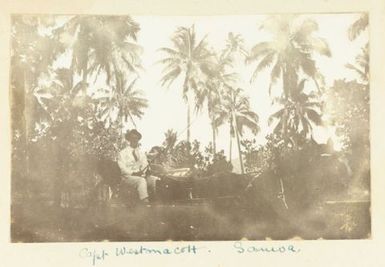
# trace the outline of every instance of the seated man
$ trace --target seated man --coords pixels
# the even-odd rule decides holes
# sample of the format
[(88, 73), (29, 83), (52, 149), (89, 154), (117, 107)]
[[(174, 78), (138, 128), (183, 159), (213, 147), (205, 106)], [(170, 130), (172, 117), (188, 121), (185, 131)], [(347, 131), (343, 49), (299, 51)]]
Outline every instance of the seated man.
[(128, 130), (125, 136), (126, 139), (130, 144), (119, 153), (118, 162), (122, 175), (122, 182), (134, 187), (138, 191), (139, 199), (145, 203), (149, 202), (149, 194), (148, 190), (150, 190), (150, 194), (155, 192), (155, 183), (159, 178), (149, 175), (148, 176), (149, 164), (146, 156), (139, 148), (139, 141), (142, 136), (137, 130), (133, 129), (132, 131)]

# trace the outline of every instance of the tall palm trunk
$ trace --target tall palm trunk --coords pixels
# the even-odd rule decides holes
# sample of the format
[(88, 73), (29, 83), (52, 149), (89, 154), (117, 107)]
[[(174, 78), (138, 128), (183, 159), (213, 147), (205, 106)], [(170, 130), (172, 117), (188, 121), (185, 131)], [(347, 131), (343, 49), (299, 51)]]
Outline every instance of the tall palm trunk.
[(229, 161), (231, 164), (232, 160), (232, 137), (230, 133), (229, 151)]
[(190, 143), (190, 133), (191, 115), (190, 98), (188, 94), (189, 94), (189, 89), (188, 80), (189, 74), (188, 76), (189, 70), (189, 66), (188, 69), (186, 73), (186, 75), (183, 86), (184, 98), (186, 102), (187, 106), (187, 142)]
[(231, 164), (232, 160), (232, 146), (233, 132), (232, 117), (231, 115), (229, 122), (229, 140), (230, 138), (229, 147), (229, 161)]
[(128, 114), (133, 125), (136, 130), (137, 126), (134, 119), (131, 114), (132, 113), (128, 113)]
[(241, 148), (240, 144), (240, 140), (239, 136), (238, 127), (236, 119), (234, 115), (232, 115), (235, 127), (235, 132), (237, 143), (239, 156), (241, 171), (242, 174), (246, 173), (244, 171), (244, 167), (243, 162)]
[(212, 137), (213, 141), (212, 139), (213, 145), (213, 152), (215, 156), (216, 153), (216, 134), (215, 127), (212, 123)]
[(190, 143), (190, 130), (191, 118), (190, 114), (191, 116), (190, 112), (191, 114), (190, 105), (190, 104), (187, 100), (187, 142)]

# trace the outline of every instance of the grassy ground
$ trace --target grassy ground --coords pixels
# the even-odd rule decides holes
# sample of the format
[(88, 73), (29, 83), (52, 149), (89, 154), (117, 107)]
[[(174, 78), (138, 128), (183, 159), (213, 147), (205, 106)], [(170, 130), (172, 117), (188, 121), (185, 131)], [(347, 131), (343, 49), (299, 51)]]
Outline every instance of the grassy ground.
[(106, 205), (87, 208), (57, 208), (41, 203), (31, 201), (26, 204), (13, 206), (11, 232), (13, 242), (33, 242), (104, 241), (151, 241), (174, 240), (238, 240), (242, 238), (253, 240), (278, 239), (278, 240), (299, 237), (306, 239), (330, 239), (367, 238), (370, 232), (370, 224), (369, 203), (340, 203), (328, 204), (300, 213), (289, 210), (282, 209), (277, 213), (267, 213), (263, 207), (252, 210), (243, 207), (238, 203), (230, 201), (191, 203), (182, 203), (166, 205), (157, 204), (150, 207), (142, 206), (127, 207)]

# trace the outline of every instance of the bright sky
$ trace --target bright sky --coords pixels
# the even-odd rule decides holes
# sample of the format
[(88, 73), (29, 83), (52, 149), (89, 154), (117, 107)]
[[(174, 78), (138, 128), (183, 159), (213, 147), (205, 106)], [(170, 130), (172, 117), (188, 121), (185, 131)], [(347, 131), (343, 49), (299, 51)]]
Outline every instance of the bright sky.
[[(199, 39), (208, 34), (208, 44), (218, 50), (225, 48), (225, 41), (229, 32), (242, 35), (246, 49), (255, 44), (269, 39), (269, 34), (258, 29), (261, 22), (266, 16), (216, 16), (194, 17), (150, 16), (133, 17), (141, 26), (138, 42), (145, 49), (142, 58), (145, 71), (141, 74), (141, 78), (137, 87), (144, 90), (149, 102), (149, 106), (142, 120), (137, 122), (138, 129), (143, 133), (142, 145), (145, 150), (162, 143), (164, 136), (164, 132), (168, 129), (173, 129), (178, 132), (179, 140), (186, 139), (186, 132), (181, 133), (186, 129), (186, 106), (182, 99), (182, 80), (175, 81), (169, 89), (162, 88), (160, 82), (162, 66), (154, 63), (163, 56), (157, 49), (171, 46), (170, 37), (178, 26), (190, 27), (194, 23), (196, 32)], [(354, 61), (362, 46), (368, 39), (368, 33), (363, 34), (354, 42), (349, 41), (347, 35), (347, 29), (359, 16), (359, 14), (327, 14), (323, 15), (311, 15), (319, 24), (318, 35), (328, 41), (332, 54), (331, 58), (321, 57), (316, 61), (321, 72), (325, 77), (327, 85), (332, 85), (334, 80), (344, 78), (348, 80), (356, 79), (355, 73), (345, 68), (345, 64)], [(271, 129), (267, 124), (267, 120), (272, 111), (271, 102), (268, 92), (269, 76), (269, 69), (260, 74), (253, 84), (248, 83), (255, 65), (238, 66), (242, 81), (241, 86), (250, 97), (252, 109), (259, 114), (261, 131), (256, 138), (258, 143), (264, 143), (264, 138)], [(193, 114), (192, 119), (192, 127), (191, 131), (192, 139), (198, 139), (203, 145), (207, 145), (211, 140), (211, 130), (207, 114), (204, 110), (201, 114)], [(227, 155), (229, 144), (229, 130), (228, 125), (224, 125), (219, 130), (217, 141), (218, 150), (224, 149)], [(330, 130), (319, 128), (314, 134), (318, 142), (325, 143), (329, 135), (333, 135)]]

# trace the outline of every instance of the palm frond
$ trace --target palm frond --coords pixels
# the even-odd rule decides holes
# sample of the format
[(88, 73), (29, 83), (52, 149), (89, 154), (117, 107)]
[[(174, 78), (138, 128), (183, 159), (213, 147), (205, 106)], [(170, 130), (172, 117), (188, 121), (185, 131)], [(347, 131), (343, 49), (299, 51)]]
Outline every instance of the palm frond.
[(166, 83), (168, 88), (174, 80), (181, 74), (181, 68), (178, 66), (166, 74), (161, 78), (161, 82), (162, 86), (166, 85)]
[(246, 114), (238, 115), (236, 117), (238, 129), (239, 134), (242, 136), (244, 131), (244, 128), (247, 128), (252, 131), (252, 132), (255, 136), (259, 131), (260, 129), (258, 125), (258, 115), (255, 113), (250, 111)]
[(278, 58), (272, 69), (270, 77), (271, 77), (269, 87), (269, 94), (271, 97), (272, 89), (273, 85), (276, 83), (281, 76), (282, 70), (281, 60), (280, 60), (278, 56)]
[(259, 58), (276, 51), (275, 50), (273, 44), (270, 42), (263, 42), (259, 43), (252, 48), (247, 58), (246, 57), (246, 62), (249, 63), (255, 61), (257, 61)]
[(321, 115), (314, 110), (312, 109), (306, 109), (306, 112), (307, 116), (311, 122), (312, 120), (312, 122), (317, 125), (321, 125), (322, 123)]
[(357, 67), (352, 64), (349, 63), (345, 65), (345, 67), (355, 71), (360, 77), (362, 80), (366, 80), (367, 78), (367, 73), (365, 71), (361, 70)]
[(178, 51), (171, 48), (165, 47), (159, 49), (157, 50), (165, 53), (171, 56), (180, 56), (184, 57), (186, 55)]
[(306, 75), (310, 76), (308, 77), (313, 77), (316, 75), (317, 71), (315, 60), (311, 58), (307, 55), (302, 55), (304, 56), (300, 57), (300, 61), (301, 63), (302, 69)]
[(308, 120), (304, 117), (301, 118), (301, 123), (303, 130), (302, 130), (305, 135), (306, 135), (310, 132), (311, 132), (312, 127)]
[(331, 57), (331, 51), (326, 39), (318, 37), (317, 38), (313, 37), (310, 37), (308, 38), (310, 50), (311, 52), (312, 50), (324, 56)]
[[(207, 49), (207, 44), (206, 39), (207, 41), (207, 35), (205, 35), (201, 40), (196, 47), (193, 47), (193, 52), (194, 56), (200, 57), (199, 56), (203, 53), (209, 53)], [(192, 44), (194, 44), (193, 42)]]
[(259, 73), (264, 69), (269, 67), (273, 62), (276, 55), (275, 52), (271, 52), (265, 56), (259, 63), (257, 67), (253, 73), (252, 77), (250, 81), (250, 82), (254, 81)]
[(357, 38), (359, 34), (365, 30), (368, 26), (369, 22), (369, 18), (368, 13), (364, 13), (366, 14), (362, 14), (359, 19), (358, 19), (352, 24), (348, 30), (348, 34), (349, 40), (353, 41), (353, 40)]
[(306, 36), (304, 37), (311, 35), (311, 34), (319, 29), (318, 23), (315, 20), (311, 19), (307, 19), (303, 21), (301, 25), (296, 32), (296, 34), (302, 36)]
[(285, 113), (285, 109), (283, 108), (278, 111), (269, 116), (268, 123), (270, 125), (272, 124), (275, 119), (278, 119), (282, 118)]

